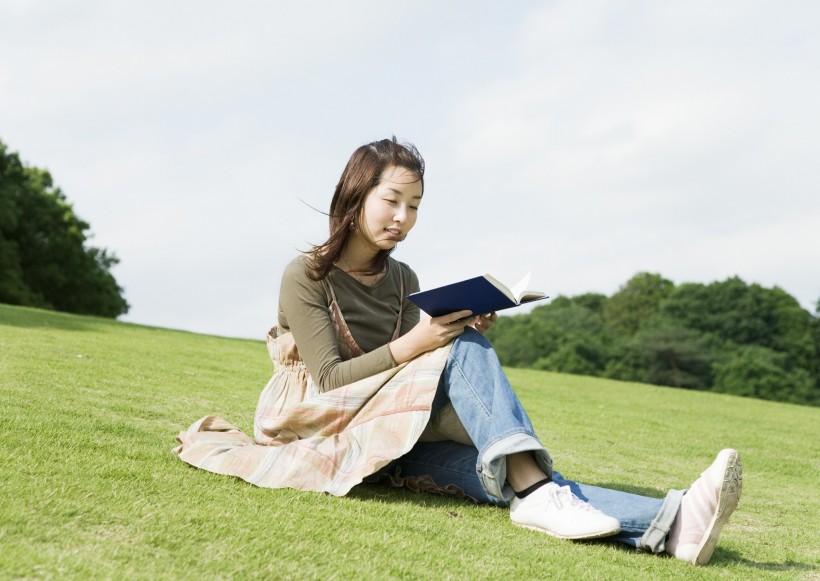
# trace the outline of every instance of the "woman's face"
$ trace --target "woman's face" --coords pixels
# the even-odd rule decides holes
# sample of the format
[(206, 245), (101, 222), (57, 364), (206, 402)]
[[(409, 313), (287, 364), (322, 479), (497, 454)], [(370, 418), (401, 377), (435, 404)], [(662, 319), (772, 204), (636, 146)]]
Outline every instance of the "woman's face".
[(382, 173), (380, 183), (367, 194), (362, 205), (362, 211), (354, 235), (360, 235), (368, 245), (375, 250), (389, 250), (406, 237), (415, 224), (422, 197), (422, 186), (417, 174), (411, 170), (401, 167), (389, 166)]

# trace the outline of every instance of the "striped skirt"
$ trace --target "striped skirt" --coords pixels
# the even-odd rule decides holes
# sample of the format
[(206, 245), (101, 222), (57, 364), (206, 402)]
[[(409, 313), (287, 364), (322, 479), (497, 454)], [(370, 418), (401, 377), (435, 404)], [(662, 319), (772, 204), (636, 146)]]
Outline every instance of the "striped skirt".
[(268, 348), (275, 367), (274, 375), (262, 393), (256, 410), (253, 439), (219, 416), (205, 416), (177, 435), (179, 445), (172, 450), (185, 462), (211, 472), (238, 477), (257, 486), (327, 492), (334, 495), (343, 495), (369, 475), (408, 452), (420, 438), (430, 418), (431, 405), (450, 350), (450, 345), (428, 352), (405, 364), (331, 391), (320, 393), (312, 383), (289, 333), (279, 334), (275, 328), (268, 337)]

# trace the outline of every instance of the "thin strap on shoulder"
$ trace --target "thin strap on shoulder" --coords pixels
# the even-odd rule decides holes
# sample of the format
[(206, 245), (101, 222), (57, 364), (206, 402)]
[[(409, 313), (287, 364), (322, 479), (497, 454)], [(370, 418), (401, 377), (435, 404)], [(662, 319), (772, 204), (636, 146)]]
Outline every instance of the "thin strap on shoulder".
[(330, 274), (324, 280), (326, 286), (329, 291), (330, 295), (330, 304), (338, 303), (337, 302), (333, 286), (330, 280)]
[(328, 306), (328, 311), (334, 328), (337, 344), (341, 358), (345, 361), (364, 354), (364, 352), (354, 339), (336, 299), (335, 292), (328, 276), (324, 280), (330, 295), (330, 303)]
[(405, 294), (404, 289), (404, 269), (399, 266), (400, 289), (399, 296), (399, 308), (396, 326), (393, 336), (392, 340), (396, 340), (400, 335), (403, 316), (404, 294)]
[(405, 295), (404, 274), (404, 270), (400, 268), (400, 272), (399, 274), (400, 278), (399, 309), (399, 317), (401, 318), (403, 311), (403, 307)]

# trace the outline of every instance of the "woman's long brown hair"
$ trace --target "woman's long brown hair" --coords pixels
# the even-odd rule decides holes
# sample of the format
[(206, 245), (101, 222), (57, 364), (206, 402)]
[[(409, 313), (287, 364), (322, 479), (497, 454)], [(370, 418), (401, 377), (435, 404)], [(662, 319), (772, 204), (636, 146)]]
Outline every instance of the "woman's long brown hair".
[[(416, 174), (423, 190), (424, 186), (424, 161), (417, 149), (411, 144), (406, 142), (400, 143), (394, 135), (391, 139), (385, 139), (364, 145), (355, 150), (348, 162), (336, 187), (330, 208), (329, 218), (330, 236), (323, 244), (315, 246), (309, 253), (311, 270), (308, 274), (312, 280), (322, 280), (327, 276), (335, 262), (338, 261), (350, 235), (354, 220), (361, 217), (363, 203), (367, 194), (380, 183), (382, 174), (387, 167), (395, 166), (409, 170)], [(368, 270), (362, 274), (372, 275), (383, 272), (389, 255), (393, 249), (379, 251)]]

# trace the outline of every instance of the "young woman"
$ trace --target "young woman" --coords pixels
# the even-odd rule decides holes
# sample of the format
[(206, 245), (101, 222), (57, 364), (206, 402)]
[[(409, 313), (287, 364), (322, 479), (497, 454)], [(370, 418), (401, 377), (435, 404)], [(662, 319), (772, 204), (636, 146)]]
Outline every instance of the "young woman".
[(417, 277), (409, 267), (389, 256), (414, 228), (424, 193), (424, 161), (416, 149), (393, 138), (364, 145), (353, 153), (337, 185), (330, 207), (330, 235), (325, 243), (294, 259), (283, 272), (278, 321), (267, 342), (276, 367), (273, 377), (259, 398), (253, 440), (217, 416), (206, 416), (181, 433), (176, 451), (185, 462), (215, 472), (237, 476), (258, 485), (320, 491), (343, 495), (362, 480), (385, 478), (412, 488), (463, 495), (479, 502), (508, 506), (512, 523), (564, 539), (607, 538), (650, 552), (665, 552), (697, 565), (709, 562), (720, 532), (739, 501), (743, 470), (736, 450), (724, 449), (687, 491), (673, 489), (661, 500), (567, 481), (554, 467), (483, 333), (497, 320), (496, 314), (462, 312), (420, 321), (420, 312), (405, 296), (420, 289)]

